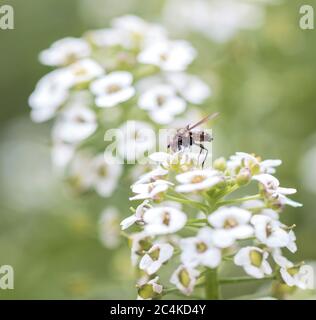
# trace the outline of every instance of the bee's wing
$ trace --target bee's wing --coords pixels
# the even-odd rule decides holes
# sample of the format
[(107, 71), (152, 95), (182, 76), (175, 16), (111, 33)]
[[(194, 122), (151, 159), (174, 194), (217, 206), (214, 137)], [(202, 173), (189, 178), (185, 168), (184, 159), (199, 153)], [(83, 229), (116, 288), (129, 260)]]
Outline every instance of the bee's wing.
[(189, 126), (188, 125), (188, 130), (191, 130), (197, 127), (203, 123), (207, 121), (209, 121), (213, 119), (219, 115), (219, 113), (217, 112), (212, 114), (211, 114), (205, 117), (193, 125)]

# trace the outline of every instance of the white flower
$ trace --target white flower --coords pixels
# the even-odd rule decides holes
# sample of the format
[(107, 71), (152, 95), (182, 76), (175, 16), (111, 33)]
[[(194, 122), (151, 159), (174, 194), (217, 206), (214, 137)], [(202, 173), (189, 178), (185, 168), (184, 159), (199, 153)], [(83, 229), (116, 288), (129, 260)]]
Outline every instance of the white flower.
[(149, 64), (157, 66), (165, 71), (184, 71), (191, 62), (192, 62), (196, 55), (196, 51), (188, 42), (182, 41), (160, 41), (146, 47), (139, 55), (138, 58), (138, 62), (145, 64)]
[(146, 211), (143, 216), (144, 223), (145, 223), (144, 227), (144, 231), (151, 235), (162, 235), (167, 234), (174, 233), (182, 229), (187, 221), (187, 217), (185, 213), (175, 208), (169, 207), (158, 207), (156, 208), (152, 208)]
[(171, 258), (173, 254), (174, 249), (173, 248), (170, 244), (166, 243), (164, 243), (158, 244), (160, 243), (153, 245), (148, 251), (142, 258), (140, 261), (139, 266), (140, 269), (145, 271), (147, 274), (151, 275), (157, 272), (163, 264)]
[(117, 248), (120, 242), (120, 238), (119, 217), (119, 213), (116, 208), (112, 207), (110, 207), (105, 209), (102, 213), (100, 217), (99, 224), (99, 233), (101, 241), (104, 246), (109, 249), (113, 249)]
[(113, 19), (112, 25), (116, 31), (120, 33), (121, 43), (120, 43), (123, 47), (130, 48), (142, 48), (147, 46), (158, 41), (160, 41), (166, 38), (166, 32), (161, 26), (154, 24), (149, 23), (138, 17), (133, 15), (126, 15), (121, 17)]
[(98, 77), (104, 74), (104, 70), (103, 67), (93, 60), (91, 59), (86, 58), (86, 59), (79, 60), (66, 68), (65, 69), (70, 75), (72, 80), (72, 84), (75, 85), (84, 83), (89, 82)]
[(290, 230), (288, 236), (289, 234), (289, 241), (286, 247), (287, 247), (287, 249), (293, 253), (295, 253), (297, 250), (296, 240), (296, 236), (293, 230)]
[(188, 151), (178, 151), (180, 152), (173, 153), (159, 152), (155, 152), (149, 155), (149, 159), (157, 163), (163, 168), (167, 170), (168, 170), (175, 166), (176, 167), (184, 171), (186, 171), (191, 168), (195, 168), (198, 163), (198, 155), (195, 153)]
[(103, 197), (110, 197), (113, 193), (118, 183), (118, 181), (122, 173), (122, 165), (115, 160), (112, 155), (108, 154), (102, 154), (104, 153), (98, 155), (93, 159), (92, 164), (93, 180), (93, 184), (98, 194)]
[(213, 231), (210, 227), (205, 227), (200, 229), (197, 235), (194, 237), (185, 238), (180, 240), (180, 247), (182, 251), (181, 260), (184, 265), (190, 265), (195, 267), (200, 265), (205, 266), (211, 268), (216, 268), (220, 264), (221, 260), (221, 251), (217, 248), (214, 247), (213, 238)]
[(282, 165), (282, 161), (277, 159), (273, 160), (267, 160), (261, 161), (261, 159), (252, 154), (247, 153), (243, 152), (236, 152), (236, 154), (231, 156), (227, 162), (227, 166), (233, 174), (237, 174), (235, 173), (242, 168), (248, 168), (252, 175), (261, 173), (265, 173), (272, 174), (276, 172), (275, 167)]
[(162, 193), (163, 193), (168, 190), (169, 186), (173, 184), (172, 183), (168, 181), (164, 180), (157, 180), (153, 182), (145, 184), (140, 183), (132, 185), (131, 188), (133, 192), (137, 194), (129, 199), (131, 200), (154, 199), (159, 199)]
[(73, 105), (63, 111), (57, 121), (54, 125), (53, 132), (53, 137), (62, 141), (70, 143), (77, 143), (87, 138), (93, 134), (97, 128), (97, 124), (96, 117), (95, 113), (90, 109), (84, 106), (79, 104), (80, 105)]
[(296, 286), (302, 289), (307, 289), (308, 285), (306, 282), (306, 274), (304, 268), (304, 266), (296, 265), (295, 265), (285, 257), (282, 254), (281, 250), (278, 248), (273, 250), (272, 255), (275, 262), (281, 267), (280, 269), (280, 273), (283, 280), (288, 286)]
[(275, 166), (276, 168), (282, 164), (282, 160), (276, 159), (268, 159), (260, 162), (260, 168), (262, 173), (273, 174), (276, 172)]
[(195, 104), (201, 104), (211, 95), (211, 91), (207, 84), (200, 79), (198, 77), (180, 72), (182, 73), (171, 73), (167, 74), (167, 78), (170, 83), (174, 86), (181, 96), (185, 98), (189, 102)]
[(265, 209), (261, 209), (260, 214), (266, 216), (270, 217), (270, 218), (275, 220), (279, 220), (279, 213), (272, 209), (268, 208), (263, 208)]
[(41, 52), (39, 56), (41, 63), (51, 66), (62, 66), (67, 65), (76, 61), (82, 58), (88, 57), (90, 55), (91, 51), (90, 47), (86, 41), (80, 38), (76, 38), (66, 37), (68, 38), (61, 39), (53, 43), (51, 47)]
[(296, 208), (301, 207), (304, 205), (287, 197), (282, 194), (278, 194), (278, 196), (275, 202), (275, 204), (279, 205), (280, 206), (288, 205)]
[(256, 175), (252, 178), (262, 184), (266, 192), (273, 194), (282, 194), (287, 195), (296, 193), (296, 189), (292, 188), (283, 188), (279, 186), (280, 184), (278, 179), (273, 176), (269, 174), (258, 174), (260, 175)]
[(139, 99), (138, 102), (139, 107), (145, 110), (148, 110), (150, 116), (152, 120), (160, 124), (166, 124), (171, 122), (174, 118), (174, 116), (184, 111), (186, 107), (185, 101), (176, 95), (174, 88), (168, 85), (161, 84), (153, 87), (142, 94)]
[(130, 163), (135, 163), (134, 161), (138, 160), (143, 157), (147, 153), (155, 146), (156, 140), (155, 132), (153, 130), (152, 126), (145, 122), (139, 121), (128, 121), (119, 127), (120, 134), (117, 138), (117, 150), (120, 156), (125, 159)]
[(281, 267), (292, 266), (292, 262), (291, 262), (285, 257), (284, 257), (280, 248), (274, 248), (271, 253), (272, 256), (275, 263)]
[(98, 107), (103, 107), (107, 108), (115, 106), (130, 99), (135, 93), (134, 87), (132, 87), (133, 77), (131, 73), (124, 71), (117, 71), (108, 74), (101, 78), (94, 81), (90, 86), (91, 90), (96, 96), (95, 102)]
[(87, 32), (86, 36), (89, 41), (90, 41), (95, 45), (101, 47), (109, 47), (118, 46), (122, 44), (123, 40), (123, 35), (121, 31), (117, 29), (111, 29), (108, 28), (104, 29), (94, 30)]
[(170, 282), (176, 286), (182, 293), (186, 295), (190, 295), (193, 291), (198, 277), (200, 273), (199, 272), (199, 271), (190, 266), (180, 265), (174, 272), (170, 278)]
[(270, 217), (266, 215), (257, 214), (259, 215), (254, 215), (251, 219), (251, 223), (253, 224), (255, 231), (255, 235), (257, 239), (268, 246), (268, 247), (275, 248), (287, 247), (292, 242), (289, 233), (285, 230), (285, 226), (281, 222)]
[(225, 248), (231, 246), (235, 241), (235, 240), (248, 238), (253, 235), (253, 228), (249, 224), (251, 216), (250, 212), (244, 209), (237, 207), (222, 207), (217, 210), (208, 216), (208, 222), (215, 228), (213, 236), (214, 241), (215, 245), (221, 248)]
[(163, 201), (156, 204), (156, 206), (161, 207), (172, 207), (177, 209), (180, 210), (182, 209), (182, 204), (178, 202), (169, 200), (165, 201)]
[(178, 192), (186, 193), (201, 190), (210, 189), (218, 184), (223, 181), (223, 178), (218, 171), (210, 169), (204, 170), (195, 170), (183, 173), (176, 176), (177, 181), (182, 184), (178, 186), (174, 189)]
[(131, 235), (130, 234), (131, 246), (131, 262), (134, 267), (136, 265), (138, 261), (140, 256), (141, 256), (152, 247), (152, 243), (151, 241), (152, 237), (145, 232), (138, 232), (140, 233), (135, 233)]
[(145, 283), (138, 287), (138, 293), (137, 300), (151, 300), (162, 293), (163, 289), (163, 286), (159, 284), (158, 285), (159, 278), (158, 276)]
[(258, 278), (262, 278), (266, 275), (270, 275), (272, 273), (272, 269), (267, 261), (268, 256), (268, 252), (264, 251), (260, 248), (248, 246), (243, 248), (235, 255), (234, 260), (235, 264), (243, 267), (246, 273), (253, 277)]
[(168, 170), (164, 169), (161, 167), (157, 167), (157, 168), (140, 176), (139, 179), (133, 184), (144, 184), (154, 182), (157, 180), (164, 180), (164, 179), (168, 173)]
[(308, 284), (306, 280), (306, 270), (304, 270), (304, 266), (296, 266), (292, 264), (292, 266), (282, 267), (281, 266), (280, 272), (281, 276), (285, 283), (289, 286), (295, 286), (303, 290), (308, 288)]
[(136, 208), (135, 214), (132, 215), (126, 218), (120, 223), (122, 231), (128, 228), (135, 223), (143, 223), (143, 218), (144, 212), (150, 208), (152, 208), (151, 207), (148, 200), (146, 200)]
[(253, 175), (252, 179), (258, 181), (262, 187), (268, 199), (280, 204), (281, 205), (285, 205), (287, 204), (294, 207), (300, 207), (303, 205), (299, 203), (292, 200), (285, 196), (296, 193), (296, 189), (292, 188), (284, 188), (279, 186), (280, 184), (278, 179), (273, 176), (269, 174), (259, 174), (254, 176)]
[(32, 121), (39, 123), (44, 122), (54, 117), (55, 115), (56, 110), (54, 109), (46, 108), (42, 108), (40, 109), (32, 109), (30, 114)]
[(56, 70), (51, 72), (46, 75), (38, 82), (34, 91), (29, 98), (29, 104), (32, 109), (31, 116), (32, 120), (36, 122), (42, 122), (47, 120), (51, 118), (55, 115), (57, 109), (65, 102), (68, 97), (69, 93), (69, 88), (71, 85), (71, 78), (68, 73), (63, 70)]

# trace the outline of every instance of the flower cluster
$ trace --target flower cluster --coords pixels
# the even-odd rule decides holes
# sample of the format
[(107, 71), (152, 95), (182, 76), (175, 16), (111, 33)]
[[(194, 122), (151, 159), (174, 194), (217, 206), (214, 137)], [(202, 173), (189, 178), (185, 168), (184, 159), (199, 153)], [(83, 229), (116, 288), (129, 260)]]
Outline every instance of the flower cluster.
[[(293, 254), (297, 249), (295, 241), (294, 226), (287, 226), (280, 221), (280, 214), (287, 205), (300, 208), (301, 204), (290, 199), (288, 195), (296, 193), (296, 189), (280, 187), (278, 179), (274, 176), (277, 167), (281, 164), (281, 160), (263, 160), (251, 154), (239, 152), (227, 159), (219, 158), (214, 161), (212, 168), (201, 169), (196, 156), (188, 151), (182, 151), (172, 154), (158, 152), (150, 156), (155, 165), (152, 171), (141, 177), (131, 187), (134, 194), (129, 200), (144, 200), (134, 211), (132, 215), (121, 222), (122, 231), (132, 227), (136, 231), (129, 235), (132, 263), (144, 272), (147, 282), (142, 278), (142, 284), (138, 289), (138, 298), (146, 299), (155, 298), (175, 289), (186, 295), (191, 295), (196, 286), (207, 285), (208, 270), (215, 271), (225, 262), (233, 262), (236, 266), (240, 266), (249, 277), (255, 279), (263, 279), (279, 281), (289, 286), (306, 287), (301, 266), (290, 261), (283, 255), (287, 250)], [(175, 287), (154, 290), (153, 286), (158, 284), (159, 280), (158, 272), (168, 261), (179, 264), (172, 273), (169, 280)], [(253, 195), (235, 198), (234, 194), (243, 189), (247, 191), (256, 186), (258, 191)], [(216, 283), (221, 285), (221, 276), (216, 274)]]
[[(100, 155), (104, 148), (103, 141), (104, 132), (111, 126), (119, 127), (127, 137), (127, 141), (118, 141), (118, 153), (121, 158), (128, 160), (133, 153), (141, 153), (153, 147), (153, 140), (143, 136), (144, 129), (167, 125), (190, 106), (203, 103), (211, 94), (209, 87), (199, 78), (186, 72), (187, 67), (192, 63), (197, 53), (190, 43), (180, 40), (171, 40), (162, 26), (149, 23), (136, 16), (129, 15), (113, 19), (111, 28), (89, 31), (79, 38), (68, 37), (57, 41), (39, 55), (40, 63), (55, 68), (39, 81), (29, 99), (31, 110), (31, 118), (36, 122), (43, 122), (55, 117), (52, 132), (53, 147), (52, 152), (54, 165), (59, 168), (79, 191), (85, 191), (94, 188), (100, 196), (107, 197), (113, 193), (117, 181), (123, 170), (118, 164), (114, 169), (108, 169)], [(126, 119), (135, 121), (135, 128), (129, 128)], [(128, 137), (135, 143), (133, 149)]]

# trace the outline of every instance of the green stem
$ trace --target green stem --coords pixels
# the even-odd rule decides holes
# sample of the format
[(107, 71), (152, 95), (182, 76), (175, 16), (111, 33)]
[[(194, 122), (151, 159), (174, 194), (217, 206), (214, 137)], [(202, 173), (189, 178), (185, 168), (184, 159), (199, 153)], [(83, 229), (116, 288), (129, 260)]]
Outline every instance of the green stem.
[(217, 269), (212, 269), (208, 268), (205, 273), (205, 287), (206, 299), (211, 300), (216, 300), (220, 299), (220, 291), (219, 284), (218, 280)]
[(206, 219), (190, 219), (189, 218), (188, 223), (207, 223), (208, 220)]
[(275, 275), (270, 275), (272, 276), (267, 276), (263, 278), (257, 279), (259, 278), (247, 277), (237, 277), (223, 278), (219, 279), (219, 283), (222, 284), (231, 284), (240, 283), (251, 282), (256, 281), (256, 282), (260, 281), (273, 280), (275, 279)]
[(205, 226), (206, 225), (196, 224), (186, 224), (185, 227), (191, 228), (195, 228), (199, 229)]
[[(165, 288), (162, 293), (161, 295), (164, 296), (170, 293), (176, 293), (180, 290), (176, 287), (171, 287), (169, 288)], [(198, 282), (195, 286), (195, 288), (199, 288), (204, 286), (206, 284), (203, 282), (199, 283)], [(192, 295), (191, 296), (192, 298)]]
[(208, 208), (208, 207), (199, 202), (189, 199), (181, 198), (167, 194), (165, 197), (170, 200), (182, 203), (192, 207), (197, 208), (202, 211), (207, 212)]
[(128, 239), (130, 238), (129, 234), (123, 231), (121, 231), (121, 236), (122, 236)]
[(252, 200), (260, 199), (261, 197), (262, 196), (258, 194), (256, 195), (240, 198), (234, 199), (221, 201), (216, 204), (217, 207), (225, 205), (230, 204), (238, 203), (247, 201)]

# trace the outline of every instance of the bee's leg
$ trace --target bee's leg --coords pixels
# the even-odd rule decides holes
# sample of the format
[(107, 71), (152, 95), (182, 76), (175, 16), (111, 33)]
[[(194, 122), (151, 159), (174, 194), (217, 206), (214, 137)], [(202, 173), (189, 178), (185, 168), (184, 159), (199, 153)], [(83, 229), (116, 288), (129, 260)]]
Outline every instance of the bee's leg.
[(182, 141), (182, 137), (179, 136), (177, 142), (177, 148), (180, 152), (182, 149), (183, 145)]
[(196, 145), (200, 147), (200, 151), (198, 159), (198, 163), (199, 161), (199, 159), (202, 152), (204, 149), (206, 152), (206, 153), (202, 163), (202, 170), (203, 168), (208, 155), (208, 149), (206, 148), (205, 147), (202, 143), (195, 143)]
[(191, 131), (189, 131), (189, 147), (190, 153), (192, 151), (193, 139), (192, 135), (193, 135)]
[(202, 153), (203, 149), (204, 148), (201, 148), (200, 144), (197, 145), (200, 147), (200, 151), (198, 157), (198, 165), (200, 162), (200, 157)]

